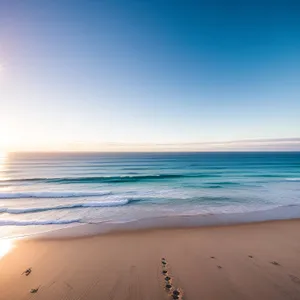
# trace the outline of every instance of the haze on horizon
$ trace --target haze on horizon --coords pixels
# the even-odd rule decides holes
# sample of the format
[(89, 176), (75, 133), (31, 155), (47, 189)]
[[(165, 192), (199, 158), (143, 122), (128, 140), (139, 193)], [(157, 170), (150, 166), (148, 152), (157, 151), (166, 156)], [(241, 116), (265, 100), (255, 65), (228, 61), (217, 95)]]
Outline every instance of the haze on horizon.
[(0, 151), (213, 151), (300, 150), (300, 3), (296, 1), (175, 1), (170, 5), (165, 1), (75, 1), (1, 0), (0, 5)]

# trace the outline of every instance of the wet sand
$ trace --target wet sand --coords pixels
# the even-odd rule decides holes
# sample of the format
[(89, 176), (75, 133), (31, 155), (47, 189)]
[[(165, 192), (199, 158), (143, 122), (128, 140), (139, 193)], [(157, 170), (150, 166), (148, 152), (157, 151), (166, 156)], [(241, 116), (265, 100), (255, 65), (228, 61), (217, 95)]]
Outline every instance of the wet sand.
[[(231, 299), (300, 299), (300, 220), (289, 220), (250, 224), (213, 227), (146, 230), (113, 233), (90, 237), (78, 238), (19, 241), (11, 251), (0, 259), (0, 299), (7, 300), (39, 299), (44, 300), (97, 300), (101, 299), (118, 300), (141, 299), (145, 300), (172, 299), (171, 292), (179, 288), (183, 299)], [(165, 288), (167, 281), (172, 287), (169, 293)], [(27, 276), (22, 272), (31, 267), (31, 273)], [(165, 280), (165, 276), (171, 277), (169, 281)], [(166, 260), (165, 268), (162, 259)], [(167, 275), (161, 274), (164, 269)]]

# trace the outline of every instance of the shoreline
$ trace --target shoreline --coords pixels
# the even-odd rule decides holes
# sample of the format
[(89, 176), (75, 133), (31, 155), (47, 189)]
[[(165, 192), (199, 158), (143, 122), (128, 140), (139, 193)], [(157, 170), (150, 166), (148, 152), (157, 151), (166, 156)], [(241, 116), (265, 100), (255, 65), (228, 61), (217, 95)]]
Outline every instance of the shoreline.
[(72, 226), (59, 228), (32, 234), (16, 236), (10, 238), (19, 239), (44, 239), (55, 238), (60, 239), (102, 235), (117, 232), (128, 232), (148, 230), (165, 229), (169, 230), (176, 229), (219, 227), (231, 225), (256, 224), (268, 222), (274, 222), (282, 220), (288, 221), (300, 219), (300, 205), (288, 205), (290, 206), (278, 207), (267, 210), (258, 211), (243, 213), (213, 214), (207, 214), (171, 216), (166, 217), (162, 216), (122, 222), (77, 223)]
[[(172, 280), (172, 285), (182, 290), (186, 300), (207, 299), (233, 300), (248, 299), (272, 299), (277, 300), (300, 299), (300, 263), (299, 256), (300, 242), (299, 238), (300, 220), (282, 220), (236, 225), (188, 228), (151, 229), (126, 232), (114, 232), (100, 235), (60, 239), (30, 239), (17, 241), (9, 253), (0, 259), (1, 278), (0, 283), (0, 299), (20, 300), (31, 297), (30, 290), (37, 288), (36, 299), (51, 300), (75, 299), (88, 300), (104, 299), (123, 300), (153, 299), (164, 300), (171, 299), (164, 287), (161, 259), (166, 257), (168, 274)], [(32, 272), (29, 276), (21, 275), (28, 268), (32, 268)]]
[[(196, 226), (176, 227), (159, 227), (131, 229), (121, 229), (102, 232), (90, 232), (89, 234), (75, 235), (67, 234), (65, 235), (57, 234), (60, 230), (48, 232), (49, 233), (34, 236), (30, 236), (22, 238), (11, 239), (22, 242), (31, 241), (60, 241), (77, 240), (95, 238), (105, 236), (110, 236), (143, 234), (159, 232), (166, 232), (192, 230), (192, 231), (209, 229), (231, 228), (238, 227), (257, 226), (266, 224), (267, 225), (295, 222), (300, 222), (300, 218), (296, 218), (295, 219), (267, 220), (254, 222), (240, 223), (236, 223), (217, 225)], [(79, 230), (80, 226), (70, 228), (66, 229), (60, 229), (63, 231), (73, 229)], [(87, 224), (85, 224), (81, 227), (90, 226)]]

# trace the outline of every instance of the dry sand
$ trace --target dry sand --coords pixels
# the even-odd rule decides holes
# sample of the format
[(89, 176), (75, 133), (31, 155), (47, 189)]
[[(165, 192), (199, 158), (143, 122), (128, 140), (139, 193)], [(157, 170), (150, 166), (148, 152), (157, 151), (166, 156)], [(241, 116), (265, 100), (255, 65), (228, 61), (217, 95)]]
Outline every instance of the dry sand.
[[(168, 229), (115, 233), (92, 237), (58, 240), (35, 240), (18, 242), (14, 248), (0, 260), (0, 299), (7, 300), (39, 299), (46, 300), (126, 300), (132, 299), (147, 300), (171, 299), (164, 287), (161, 258), (165, 257), (168, 263), (167, 267), (173, 286), (182, 288), (184, 292), (184, 299), (198, 300), (203, 299), (273, 299), (300, 299), (300, 220), (293, 220), (218, 227), (183, 229)], [(28, 277), (20, 273), (32, 266), (32, 272)], [(40, 287), (37, 293), (31, 294), (30, 289)]]

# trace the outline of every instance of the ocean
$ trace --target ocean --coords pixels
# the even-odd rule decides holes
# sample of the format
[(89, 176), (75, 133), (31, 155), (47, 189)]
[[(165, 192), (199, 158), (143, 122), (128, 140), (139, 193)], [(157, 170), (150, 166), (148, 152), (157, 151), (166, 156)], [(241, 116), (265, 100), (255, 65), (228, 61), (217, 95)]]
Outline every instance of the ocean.
[[(129, 224), (139, 227), (172, 225), (224, 223), (300, 217), (300, 152), (295, 152), (218, 152), (214, 153), (30, 153), (13, 153), (0, 156), (0, 238), (26, 236), (84, 224), (98, 224), (99, 227), (113, 225), (122, 228)], [(191, 220), (202, 220), (193, 224)]]

